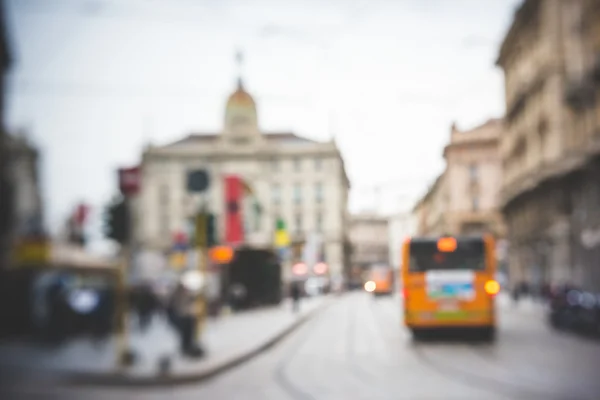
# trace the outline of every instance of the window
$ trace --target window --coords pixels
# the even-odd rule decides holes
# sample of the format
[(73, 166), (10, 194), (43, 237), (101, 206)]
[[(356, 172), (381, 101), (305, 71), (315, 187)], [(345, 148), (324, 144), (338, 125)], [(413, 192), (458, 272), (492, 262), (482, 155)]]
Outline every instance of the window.
[(302, 232), (303, 226), (302, 214), (297, 214), (295, 217), (295, 229), (297, 233), (298, 233)]
[(160, 186), (159, 191), (159, 204), (162, 206), (166, 206), (169, 202), (169, 196), (170, 194), (168, 185), (164, 184)]
[(472, 200), (472, 211), (478, 211), (479, 209), (479, 198), (477, 197), (473, 197)]
[(315, 161), (315, 170), (319, 171), (322, 170), (322, 159), (320, 158), (316, 158)]
[(301, 185), (298, 183), (294, 185), (294, 190), (293, 194), (294, 198), (294, 203), (296, 204), (300, 204), (302, 200), (302, 196)]
[(317, 203), (321, 203), (323, 200), (323, 187), (322, 183), (319, 182), (315, 184), (315, 199)]
[(478, 179), (478, 173), (479, 175), (478, 166), (474, 164), (472, 165), (470, 165), (469, 170), (470, 179), (473, 181), (477, 181)]
[(321, 212), (317, 213), (316, 218), (315, 228), (318, 233), (321, 233), (323, 229), (323, 220)]
[(170, 224), (169, 215), (165, 212), (163, 212), (160, 217), (160, 229), (161, 235), (164, 239), (168, 239), (170, 235), (170, 229), (169, 222)]
[(279, 161), (277, 159), (273, 159), (271, 162), (271, 167), (272, 171), (279, 171)]
[(281, 203), (281, 188), (279, 184), (273, 184), (272, 191), (271, 196), (272, 194), (272, 200), (273, 204), (278, 205)]
[(301, 160), (299, 158), (295, 158), (293, 161), (293, 167), (295, 172), (299, 172), (301, 169)]
[(410, 256), (409, 265), (410, 272), (425, 272), (431, 270), (485, 270), (485, 246), (482, 240), (464, 240), (458, 241), (456, 250), (452, 252), (439, 252), (436, 241), (411, 242), (409, 252)]

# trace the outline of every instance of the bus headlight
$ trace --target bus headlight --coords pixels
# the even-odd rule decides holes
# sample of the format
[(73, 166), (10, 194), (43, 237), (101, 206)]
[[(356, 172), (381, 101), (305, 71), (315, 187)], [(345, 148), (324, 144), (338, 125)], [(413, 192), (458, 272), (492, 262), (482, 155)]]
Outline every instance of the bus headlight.
[(369, 281), (365, 283), (364, 288), (367, 292), (372, 292), (375, 290), (376, 286), (375, 282), (371, 281)]

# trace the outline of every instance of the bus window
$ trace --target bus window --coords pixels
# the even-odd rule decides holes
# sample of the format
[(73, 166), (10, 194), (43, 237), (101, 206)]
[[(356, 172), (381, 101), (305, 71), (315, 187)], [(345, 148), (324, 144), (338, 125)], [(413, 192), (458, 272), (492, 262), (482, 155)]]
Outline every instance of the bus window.
[(443, 252), (439, 251), (436, 241), (411, 242), (410, 249), (409, 272), (424, 272), (432, 270), (485, 270), (485, 246), (482, 240), (459, 241), (455, 250), (451, 252)]

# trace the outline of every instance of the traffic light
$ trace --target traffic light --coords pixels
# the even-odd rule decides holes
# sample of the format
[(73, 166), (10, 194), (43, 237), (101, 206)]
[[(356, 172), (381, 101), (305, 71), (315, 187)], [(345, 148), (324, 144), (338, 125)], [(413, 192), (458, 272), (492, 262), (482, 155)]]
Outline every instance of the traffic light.
[[(195, 241), (196, 245), (202, 247), (212, 247), (218, 244), (218, 241), (216, 229), (216, 218), (214, 214), (210, 213), (200, 213), (196, 218), (196, 222)], [(203, 236), (202, 231), (204, 234)]]
[(280, 248), (288, 247), (290, 244), (290, 240), (289, 235), (287, 231), (285, 221), (279, 217), (276, 222), (276, 227), (274, 240), (275, 242), (275, 247)]
[(286, 229), (286, 225), (284, 220), (280, 218), (278, 218), (276, 222), (276, 230), (279, 231), (285, 231)]
[(207, 230), (207, 246), (210, 247), (216, 246), (218, 243), (216, 229), (216, 218), (214, 214), (210, 213), (207, 216), (206, 224)]
[(104, 232), (106, 237), (115, 241), (122, 245), (127, 243), (131, 233), (130, 220), (130, 214), (128, 205), (125, 199), (121, 198), (112, 202), (107, 208), (105, 216), (105, 227)]

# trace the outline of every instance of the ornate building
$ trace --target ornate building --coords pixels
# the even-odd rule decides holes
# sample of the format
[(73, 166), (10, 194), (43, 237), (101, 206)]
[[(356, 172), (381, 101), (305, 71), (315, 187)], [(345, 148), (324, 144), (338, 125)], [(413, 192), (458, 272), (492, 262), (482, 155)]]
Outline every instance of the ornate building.
[(600, 240), (596, 239), (600, 232), (600, 170), (598, 158), (600, 153), (599, 106), (598, 85), (600, 29), (599, 4), (598, 0), (526, 0), (517, 11), (512, 24), (502, 44), (497, 64), (503, 69), (505, 78), (506, 114), (506, 132), (501, 139), (501, 154), (504, 167), (501, 202), (508, 226), (511, 250), (509, 258), (511, 281), (527, 280), (533, 283), (569, 281), (596, 290), (600, 288), (600, 270), (596, 267), (600, 256)]
[(226, 212), (224, 178), (235, 174), (246, 182), (258, 200), (261, 211), (253, 228), (245, 233), (244, 244), (258, 248), (272, 248), (277, 219), (282, 217), (294, 243), (302, 243), (310, 233), (320, 233), (324, 244), (324, 257), (333, 275), (341, 274), (346, 263), (347, 202), (350, 183), (346, 174), (343, 160), (335, 141), (319, 142), (300, 137), (290, 132), (264, 133), (259, 128), (256, 103), (240, 82), (227, 101), (223, 131), (219, 133), (192, 134), (173, 143), (158, 147), (150, 146), (143, 152), (142, 171), (142, 190), (137, 201), (139, 210), (136, 236), (138, 241), (148, 248), (165, 249), (172, 245), (172, 233), (186, 229), (186, 224), (198, 209), (200, 197), (186, 192), (186, 175), (189, 170), (204, 169), (209, 173), (211, 183), (206, 198), (209, 209), (217, 215), (217, 228), (220, 238), (224, 238), (224, 216)]
[(505, 236), (505, 228), (498, 206), (498, 196), (501, 182), (502, 170), (498, 149), (498, 142), (503, 130), (502, 120), (493, 119), (471, 130), (460, 130), (454, 125), (452, 126), (450, 140), (443, 153), (446, 161), (446, 168), (414, 209), (418, 235), (441, 235), (445, 234), (462, 235), (491, 233), (498, 237)]

